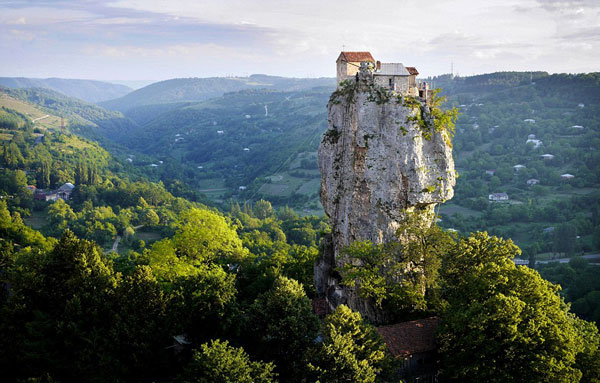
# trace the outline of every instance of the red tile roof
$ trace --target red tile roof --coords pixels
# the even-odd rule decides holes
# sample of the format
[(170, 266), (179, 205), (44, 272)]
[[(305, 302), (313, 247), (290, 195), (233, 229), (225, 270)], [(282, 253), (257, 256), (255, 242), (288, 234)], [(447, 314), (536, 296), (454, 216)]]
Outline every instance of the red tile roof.
[(417, 75), (419, 74), (418, 70), (414, 67), (406, 67), (406, 68), (410, 75)]
[(314, 314), (318, 315), (319, 316), (325, 316), (330, 313), (330, 309), (328, 301), (324, 298), (314, 298), (312, 301), (312, 307)]
[(378, 327), (377, 331), (384, 340), (388, 349), (392, 355), (405, 357), (416, 354), (436, 350), (435, 336), (439, 321), (438, 317), (432, 317), (424, 319), (384, 326)]
[(369, 61), (374, 63), (375, 61), (370, 52), (341, 52), (340, 56), (343, 56), (346, 61), (349, 62), (360, 62)]

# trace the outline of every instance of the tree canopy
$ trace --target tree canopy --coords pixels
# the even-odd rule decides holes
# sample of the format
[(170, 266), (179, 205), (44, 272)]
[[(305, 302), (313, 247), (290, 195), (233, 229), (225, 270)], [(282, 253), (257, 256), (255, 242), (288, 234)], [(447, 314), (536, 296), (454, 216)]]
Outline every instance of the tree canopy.
[(447, 300), (447, 307), (442, 314), (440, 334), (443, 374), (449, 381), (472, 382), (515, 382), (526, 381), (549, 382), (578, 382), (582, 375), (576, 363), (578, 355), (583, 352), (588, 335), (579, 330), (580, 320), (568, 311), (568, 307), (558, 295), (559, 287), (542, 279), (537, 272), (526, 267), (516, 266), (511, 259), (521, 251), (510, 241), (489, 236), (485, 233), (476, 233), (467, 238), (460, 239), (445, 259), (441, 271), (443, 283), (441, 296)]

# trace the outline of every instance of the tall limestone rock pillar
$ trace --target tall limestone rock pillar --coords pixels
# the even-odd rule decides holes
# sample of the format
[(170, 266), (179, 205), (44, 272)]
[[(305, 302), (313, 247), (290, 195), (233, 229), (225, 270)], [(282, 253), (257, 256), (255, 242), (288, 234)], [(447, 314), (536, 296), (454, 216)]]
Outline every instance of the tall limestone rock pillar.
[(436, 131), (429, 107), (423, 99), (393, 94), (374, 84), (373, 75), (367, 68), (362, 68), (357, 81), (352, 80), (333, 93), (328, 104), (328, 128), (320, 145), (318, 157), (321, 174), (321, 201), (332, 228), (331, 236), (324, 239), (324, 255), (315, 265), (315, 282), (318, 293), (327, 298), (332, 308), (344, 303), (375, 323), (382, 323), (384, 315), (368, 302), (360, 298), (354, 289), (340, 285), (341, 277), (336, 270), (346, 262), (342, 250), (354, 241), (370, 241), (377, 244), (398, 240), (396, 232), (408, 212), (416, 212), (428, 225), (432, 222), (434, 205), (452, 198), (455, 181), (455, 172), (448, 132), (444, 130)]

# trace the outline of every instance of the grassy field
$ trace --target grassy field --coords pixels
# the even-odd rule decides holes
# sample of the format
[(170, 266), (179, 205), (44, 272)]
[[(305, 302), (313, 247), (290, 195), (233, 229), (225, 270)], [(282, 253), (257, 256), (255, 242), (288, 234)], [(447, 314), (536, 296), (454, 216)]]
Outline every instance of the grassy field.
[[(162, 235), (158, 232), (152, 231), (146, 231), (142, 228), (138, 230), (140, 231), (136, 231), (133, 237), (133, 241), (138, 241), (142, 240), (146, 243), (146, 247), (149, 247), (153, 242), (163, 239)], [(126, 254), (128, 251), (133, 250), (125, 241), (121, 240), (118, 247), (118, 254)], [(111, 242), (110, 246), (107, 246), (107, 250), (109, 250), (113, 247)]]
[(322, 208), (319, 203), (319, 208), (305, 208), (296, 212), (301, 216), (322, 216), (325, 214), (323, 209)]
[(217, 202), (221, 202), (221, 197), (227, 192), (231, 190), (225, 186), (224, 179), (216, 179), (206, 179), (199, 182), (199, 187), (198, 191), (206, 195), (210, 199)]
[(210, 179), (205, 179), (198, 182), (199, 191), (202, 192), (208, 191), (212, 191), (215, 189), (224, 189), (225, 187), (225, 180), (223, 179), (214, 178)]
[(47, 215), (45, 211), (33, 211), (31, 216), (23, 218), (26, 224), (34, 229), (38, 230), (43, 227), (46, 223), (46, 219)]
[(312, 195), (319, 192), (320, 184), (320, 179), (314, 179), (304, 183), (300, 186), (296, 192), (299, 194), (306, 195)]
[(147, 244), (162, 239), (162, 235), (160, 233), (153, 231), (143, 231), (143, 229), (140, 230), (142, 231), (138, 231), (135, 233), (133, 238), (136, 240), (142, 240), (146, 242)]
[(30, 104), (14, 98), (0, 92), (0, 105), (17, 111), (25, 115), (32, 120), (36, 120), (34, 126), (54, 130), (60, 129), (61, 125), (61, 118), (43, 111)]
[(444, 215), (450, 215), (448, 216), (454, 215), (458, 213), (465, 217), (479, 217), (483, 214), (475, 210), (450, 203), (445, 203), (440, 206), (438, 213), (443, 216)]
[(272, 196), (289, 197), (305, 183), (303, 179), (291, 176), (288, 172), (283, 172), (270, 176), (271, 182), (263, 185), (259, 190), (258, 193), (265, 196), (265, 197)]
[(265, 184), (259, 189), (259, 193), (263, 195), (272, 196), (287, 196), (291, 195), (291, 191), (289, 185), (281, 184)]
[(317, 157), (317, 152), (300, 152), (302, 153), (298, 153), (298, 154), (290, 164), (288, 169), (296, 169), (301, 167), (301, 161), (305, 159), (310, 159), (316, 161)]

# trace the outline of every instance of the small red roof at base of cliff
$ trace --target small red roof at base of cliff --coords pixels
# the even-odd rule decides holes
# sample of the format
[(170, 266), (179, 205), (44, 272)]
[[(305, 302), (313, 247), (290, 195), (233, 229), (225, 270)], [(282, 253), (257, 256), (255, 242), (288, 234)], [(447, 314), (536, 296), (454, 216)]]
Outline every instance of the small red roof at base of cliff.
[(377, 331), (384, 341), (391, 354), (396, 357), (407, 357), (411, 355), (433, 351), (437, 350), (436, 341), (436, 332), (439, 322), (438, 317), (429, 318), (378, 327)]
[(313, 313), (319, 316), (325, 316), (329, 314), (330, 312), (330, 307), (328, 301), (324, 298), (314, 298), (312, 301), (312, 305)]

